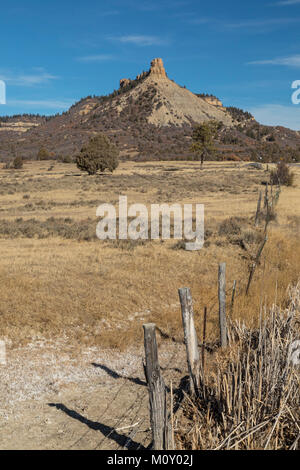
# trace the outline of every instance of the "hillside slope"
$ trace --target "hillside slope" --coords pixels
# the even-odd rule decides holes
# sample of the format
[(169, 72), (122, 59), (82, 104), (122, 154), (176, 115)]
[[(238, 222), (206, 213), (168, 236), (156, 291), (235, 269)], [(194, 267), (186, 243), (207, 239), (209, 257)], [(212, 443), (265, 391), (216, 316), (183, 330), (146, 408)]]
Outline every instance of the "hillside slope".
[(288, 153), (294, 160), (300, 157), (300, 133), (279, 127), (261, 126), (250, 114), (234, 108), (225, 108), (217, 98), (211, 95), (195, 94), (168, 78), (161, 59), (154, 59), (149, 70), (140, 74), (133, 80), (124, 78), (120, 80), (120, 88), (107, 96), (90, 96), (81, 100), (64, 113), (50, 117), (36, 116), (22, 116), (0, 118), (0, 157), (3, 161), (17, 154), (25, 158), (35, 158), (40, 148), (44, 147), (49, 151), (53, 158), (74, 157), (90, 137), (102, 131), (110, 137), (120, 149), (122, 158), (149, 159), (184, 159), (193, 157), (190, 150), (191, 135), (194, 125), (213, 119), (223, 122), (224, 126), (217, 143), (219, 152), (219, 158), (258, 159), (270, 159), (275, 161)]

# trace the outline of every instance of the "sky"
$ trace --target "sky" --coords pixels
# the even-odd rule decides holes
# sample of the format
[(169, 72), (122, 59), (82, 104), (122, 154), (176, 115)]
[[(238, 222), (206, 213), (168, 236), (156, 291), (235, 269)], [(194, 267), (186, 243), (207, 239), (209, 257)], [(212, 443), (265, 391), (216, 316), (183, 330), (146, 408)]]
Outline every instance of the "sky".
[(168, 76), (180, 85), (184, 85), (193, 92), (214, 94), (223, 101), (224, 106), (235, 106), (251, 112), (260, 123), (272, 125), (283, 125), (300, 131), (300, 104), (292, 104), (292, 83), (300, 79), (300, 0), (125, 0), (16, 0), (0, 3), (0, 80), (6, 84), (6, 104), (0, 104), (0, 116), (26, 113), (55, 114), (66, 110), (75, 102), (88, 95), (105, 95), (118, 88), (120, 78), (133, 78), (144, 70), (148, 70), (152, 59), (159, 56), (163, 59)]

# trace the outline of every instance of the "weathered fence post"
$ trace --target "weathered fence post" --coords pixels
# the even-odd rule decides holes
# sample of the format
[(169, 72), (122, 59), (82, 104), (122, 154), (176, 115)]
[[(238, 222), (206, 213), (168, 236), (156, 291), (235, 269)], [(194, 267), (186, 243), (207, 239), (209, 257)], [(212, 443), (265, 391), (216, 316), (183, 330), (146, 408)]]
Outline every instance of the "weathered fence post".
[(0, 365), (6, 365), (6, 345), (5, 341), (0, 340)]
[(260, 246), (257, 254), (253, 264), (252, 265), (249, 276), (248, 283), (246, 289), (246, 295), (248, 295), (251, 284), (254, 274), (256, 268), (258, 263), (259, 263), (260, 258), (265, 245), (268, 239), (266, 236)]
[(227, 347), (227, 337), (226, 314), (226, 263), (222, 263), (219, 265), (218, 280), (218, 286), (219, 308), (219, 314), (220, 336), (220, 340), (222, 349)]
[(178, 290), (181, 306), (182, 318), (184, 333), (184, 338), (186, 347), (188, 368), (190, 377), (190, 390), (192, 394), (197, 394), (200, 386), (200, 362), (197, 336), (194, 324), (194, 316), (191, 292), (189, 288), (182, 288)]
[(204, 310), (203, 327), (203, 332), (202, 349), (202, 369), (204, 375), (205, 365), (205, 355), (206, 337), (206, 333), (207, 315), (207, 308), (205, 305)]
[(170, 447), (170, 435), (167, 408), (167, 399), (165, 383), (161, 374), (158, 358), (158, 354), (155, 329), (156, 329), (156, 325), (152, 323), (143, 325), (144, 333), (144, 337), (145, 357), (146, 361), (145, 368), (145, 374), (148, 386), (150, 409), (150, 418), (153, 440), (153, 450), (168, 450)]
[(265, 193), (264, 204), (264, 208), (268, 208), (269, 202), (269, 198), (268, 185), (268, 181), (266, 184)]
[(235, 299), (236, 289), (237, 282), (238, 281), (234, 280), (233, 285), (232, 295), (231, 299), (230, 310), (230, 315), (234, 314), (233, 313)]
[(257, 209), (255, 219), (255, 226), (258, 226), (260, 214), (261, 212), (261, 206), (262, 196), (262, 192), (260, 191), (257, 205)]

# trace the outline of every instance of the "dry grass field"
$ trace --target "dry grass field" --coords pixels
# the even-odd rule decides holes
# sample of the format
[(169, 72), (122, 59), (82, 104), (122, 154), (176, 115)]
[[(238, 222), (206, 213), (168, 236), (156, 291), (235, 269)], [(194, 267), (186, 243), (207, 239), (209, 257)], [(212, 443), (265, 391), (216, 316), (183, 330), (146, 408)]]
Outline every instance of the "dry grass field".
[[(176, 393), (180, 394), (186, 364), (178, 292), (178, 287), (189, 286), (193, 295), (196, 327), (201, 336), (204, 305), (208, 307), (207, 340), (215, 352), (206, 358), (207, 377), (213, 377), (217, 366), (221, 371), (236, 349), (229, 350), (228, 358), (213, 348), (219, 336), (218, 329), (217, 281), (219, 262), (227, 262), (227, 287), (229, 304), (233, 281), (237, 280), (237, 295), (233, 312), (227, 311), (231, 318), (243, 321), (249, 329), (258, 324), (260, 313), (275, 303), (283, 307), (289, 306), (288, 287), (296, 285), (299, 278), (300, 252), (299, 240), (300, 222), (300, 167), (294, 167), (295, 183), (293, 187), (283, 188), (276, 206), (276, 216), (269, 225), (268, 240), (252, 283), (249, 296), (244, 295), (250, 268), (264, 235), (264, 221), (255, 229), (254, 222), (258, 196), (269, 176), (267, 168), (258, 171), (244, 163), (206, 163), (202, 172), (196, 162), (122, 163), (114, 174), (91, 176), (80, 173), (74, 165), (45, 162), (26, 162), (23, 169), (18, 171), (0, 169), (0, 239), (1, 249), (0, 272), (0, 339), (7, 342), (7, 366), (0, 366), (0, 412), (1, 420), (0, 449), (93, 449), (144, 448), (152, 442), (149, 427), (148, 394), (142, 369), (143, 343), (142, 323), (154, 321), (163, 333), (158, 336), (160, 362), (166, 384), (172, 382)], [(103, 202), (118, 203), (119, 195), (126, 195), (129, 203), (201, 203), (205, 204), (205, 245), (200, 251), (184, 251), (182, 241), (101, 241), (96, 238), (96, 207)], [(176, 436), (178, 448), (212, 448), (228, 434), (226, 421), (220, 430), (216, 423), (213, 434), (204, 435), (198, 426), (212, 423), (209, 410), (200, 416), (195, 405), (185, 407)], [(219, 387), (226, 387), (226, 372)], [(269, 445), (276, 445), (279, 430)], [(247, 420), (249, 432), (256, 422)], [(224, 446), (233, 446), (232, 441), (225, 439)], [(256, 444), (248, 439), (248, 448), (254, 448)], [(138, 432), (132, 439), (131, 429)], [(222, 396), (222, 389), (213, 392)], [(259, 369), (257, 377), (263, 377)], [(187, 431), (192, 426), (192, 435)]]
[[(269, 180), (268, 169), (258, 170), (241, 163), (224, 163), (210, 162), (200, 171), (198, 162), (184, 162), (122, 163), (115, 173), (95, 176), (80, 173), (75, 165), (45, 162), (27, 162), (22, 170), (0, 170), (0, 241), (1, 245), (0, 278), (0, 337), (5, 338), (12, 347), (37, 340), (63, 337), (71, 344), (118, 348), (142, 343), (142, 323), (153, 320), (163, 331), (172, 336), (182, 337), (177, 289), (184, 286), (190, 286), (195, 301), (196, 321), (201, 328), (203, 306), (208, 306), (208, 335), (211, 342), (217, 339), (217, 271), (219, 262), (227, 262), (227, 288), (237, 279), (238, 293), (233, 317), (243, 319), (250, 325), (256, 322), (261, 306), (268, 306), (275, 302), (284, 303), (288, 284), (297, 282), (299, 276), (300, 246), (298, 241), (300, 226), (300, 167), (294, 167), (295, 185), (290, 188), (283, 188), (278, 202), (276, 219), (270, 224), (269, 238), (248, 297), (244, 295), (250, 265), (262, 238), (263, 225), (254, 229), (254, 218), (259, 191), (265, 188), (261, 183)], [(194, 252), (185, 251), (179, 241), (99, 241), (95, 235), (97, 206), (104, 202), (117, 204), (119, 195), (126, 195), (130, 203), (205, 203), (205, 244), (202, 250)]]

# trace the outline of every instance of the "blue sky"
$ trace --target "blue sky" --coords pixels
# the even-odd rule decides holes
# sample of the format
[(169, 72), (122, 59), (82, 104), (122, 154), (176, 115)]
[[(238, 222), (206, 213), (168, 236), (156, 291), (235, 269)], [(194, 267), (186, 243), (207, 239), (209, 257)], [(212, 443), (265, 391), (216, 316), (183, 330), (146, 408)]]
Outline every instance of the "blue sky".
[(106, 94), (119, 87), (119, 78), (133, 78), (140, 72), (149, 68), (150, 61), (155, 57), (162, 57), (169, 77), (194, 92), (212, 93), (221, 98), (225, 106), (235, 106), (251, 111), (260, 122), (275, 125), (283, 125), (300, 130), (300, 105), (292, 105), (292, 81), (300, 80), (300, 0), (132, 0), (43, 0), (14, 0), (14, 2), (1, 2), (0, 19), (0, 80), (5, 81), (7, 90), (7, 104), (0, 106), (0, 115), (23, 113), (52, 114), (63, 111), (81, 98), (91, 94)]

